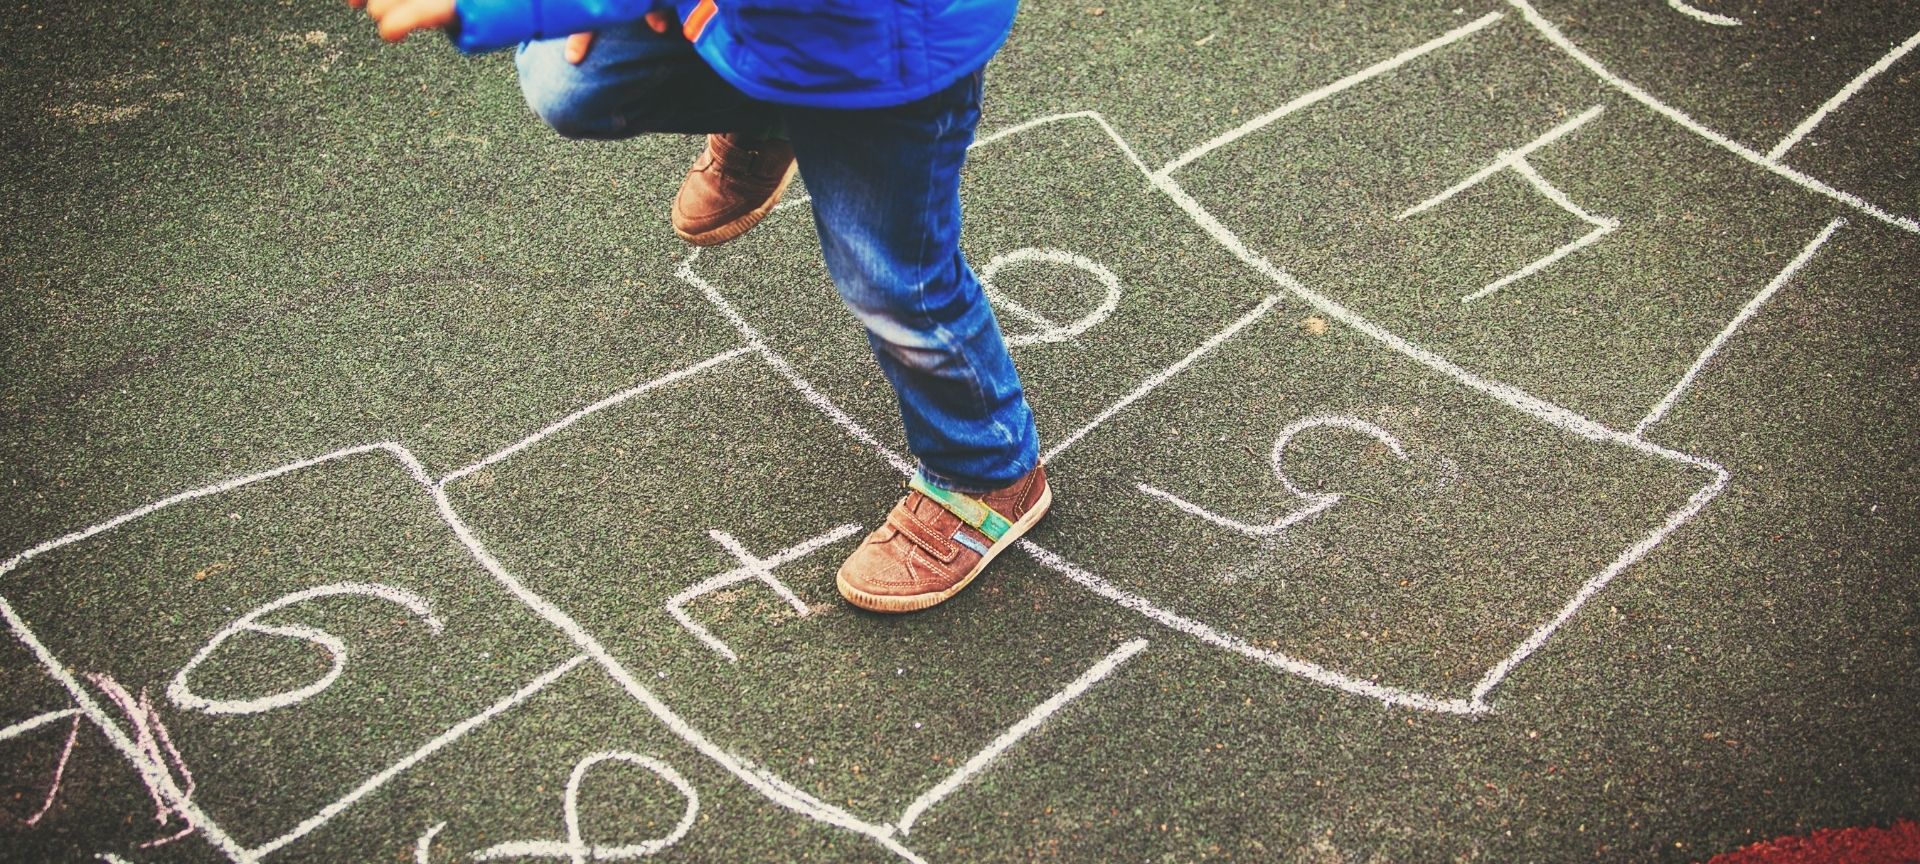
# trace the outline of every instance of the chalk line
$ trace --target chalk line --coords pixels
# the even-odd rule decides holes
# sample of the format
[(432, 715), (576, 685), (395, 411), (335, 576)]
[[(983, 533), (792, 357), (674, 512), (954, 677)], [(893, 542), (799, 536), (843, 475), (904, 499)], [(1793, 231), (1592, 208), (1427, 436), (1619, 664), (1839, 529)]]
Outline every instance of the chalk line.
[(430, 850), (433, 839), (447, 826), (448, 822), (442, 821), (429, 827), (416, 841), (414, 858), (415, 864), (430, 864)]
[(1503, 17), (1503, 13), (1493, 12), (1482, 16), (1474, 21), (1296, 98), (1184, 153), (1151, 174), (1155, 178), (1167, 177), (1182, 167), (1273, 122), (1364, 82), (1392, 71), (1428, 53), (1454, 43), (1491, 25)]
[(1148, 646), (1147, 639), (1135, 639), (1121, 645), (1053, 696), (1036, 706), (1018, 723), (1008, 729), (970, 759), (960, 768), (908, 805), (896, 823), (902, 835), (908, 834), (912, 826), (925, 811), (961, 787), (1001, 755), (1070, 702), (1107, 677), (1121, 665)]
[(78, 736), (80, 721), (83, 717), (80, 709), (72, 708), (47, 712), (0, 730), (0, 743), (31, 730), (64, 718), (71, 718), (69, 733), (58, 757), (47, 791), (39, 808), (31, 815), (19, 821), (26, 826), (34, 826), (52, 808), (61, 787), (65, 771)]
[(1515, 161), (1510, 167), (1527, 179), (1534, 188), (1565, 210), (1593, 227), (1589, 232), (1557, 248), (1545, 256), (1506, 276), (1460, 299), (1463, 304), (1480, 299), (1500, 289), (1537, 273), (1576, 251), (1588, 247), (1619, 228), (1622, 224), (1618, 219), (1590, 214), (1573, 202), (1566, 194), (1550, 183), (1534, 169), (1525, 158)]
[(752, 349), (757, 350), (775, 372), (788, 380), (807, 401), (823, 413), (833, 422), (881, 455), (901, 474), (912, 474), (916, 463), (895, 452), (848, 415), (804, 378), (777, 352), (770, 348), (760, 334), (716, 288), (693, 270), (692, 265), (699, 257), (700, 250), (696, 248), (681, 263), (676, 272), (678, 277), (699, 289), (724, 317), (740, 331)]
[(1136, 388), (1111, 405), (1082, 427), (1066, 436), (1043, 454), (1041, 462), (1053, 462), (1069, 448), (1117, 414), (1184, 370), (1250, 325), (1264, 317), (1281, 298), (1277, 295), (1269, 295), (1250, 311), (1221, 331), (1213, 335), (1174, 364), (1142, 381)]
[(1916, 32), (1850, 81), (1800, 123), (1764, 156), (1767, 161), (1777, 163), (1796, 145), (1834, 110), (1858, 93), (1867, 83), (1890, 67), (1920, 44), (1920, 32)]
[(595, 413), (623, 403), (652, 390), (693, 377), (737, 358), (752, 351), (752, 347), (742, 346), (618, 392), (570, 414), (503, 449), (491, 454), (472, 464), (448, 473), (439, 482), (443, 484), (453, 482), (499, 462), (540, 442)]
[(1557, 27), (1540, 15), (1527, 0), (1508, 0), (1541, 35), (1608, 85), (1697, 135), (1751, 163), (1806, 189), (1854, 208), (1892, 226), (1914, 233), (1920, 233), (1920, 221), (1891, 213), (1855, 195), (1834, 188), (1821, 181), (1784, 165), (1705, 126), (1636, 85), (1614, 74), (1564, 36)]
[(179, 503), (218, 494), (331, 461), (377, 451), (385, 451), (399, 459), (416, 479), (423, 483), (430, 483), (423, 465), (403, 448), (391, 441), (343, 448), (315, 457), (299, 460), (257, 473), (241, 476), (167, 497), (102, 522), (43, 543), (15, 555), (0, 564), (0, 580), (27, 561), (49, 551), (86, 539)]
[(406, 756), (364, 781), (357, 787), (285, 833), (246, 852), (246, 859), (256, 861), (321, 827), (360, 800), (375, 791), (398, 775), (501, 714), (522, 703), (554, 683), (588, 659), (586, 655), (580, 653), (557, 665), (506, 697), (444, 731)]
[[(344, 641), (320, 629), (300, 625), (280, 626), (255, 624), (259, 617), (287, 607), (323, 597), (361, 595), (385, 600), (405, 607), (419, 617), (435, 635), (443, 631), (445, 625), (432, 614), (426, 600), (411, 592), (376, 583), (336, 583), (293, 592), (247, 613), (221, 630), (177, 672), (167, 687), (166, 693), (176, 706), (212, 714), (236, 714), (257, 713), (298, 704), (330, 687), (345, 670), (347, 651)], [(192, 692), (187, 680), (189, 675), (231, 637), (242, 632), (274, 635), (306, 641), (323, 649), (330, 655), (331, 667), (322, 677), (302, 687), (254, 699), (206, 699)]]
[(1494, 160), (1455, 184), (1396, 215), (1394, 220), (1402, 220), (1430, 209), (1453, 198), (1499, 172), (1509, 169), (1529, 155), (1569, 134), (1602, 114), (1603, 106), (1597, 105), (1556, 126), (1517, 149), (1500, 153)]
[(708, 535), (734, 556), (741, 566), (722, 573), (689, 587), (668, 600), (665, 605), (669, 614), (701, 641), (731, 662), (738, 662), (737, 654), (702, 625), (692, 619), (684, 607), (697, 597), (749, 580), (759, 580), (785, 600), (799, 617), (810, 615), (810, 607), (771, 572), (773, 568), (805, 556), (823, 547), (860, 532), (862, 526), (857, 523), (849, 523), (784, 550), (767, 559), (762, 559), (749, 552), (731, 534), (711, 529)]
[(1400, 441), (1381, 427), (1354, 417), (1318, 415), (1299, 419), (1281, 430), (1271, 451), (1270, 461), (1274, 475), (1290, 493), (1304, 502), (1304, 506), (1282, 516), (1270, 523), (1255, 525), (1225, 517), (1173, 494), (1144, 483), (1135, 484), (1141, 492), (1166, 501), (1186, 512), (1218, 525), (1252, 537), (1268, 537), (1277, 536), (1293, 525), (1327, 510), (1343, 499), (1341, 493), (1307, 492), (1297, 487), (1285, 473), (1284, 456), (1287, 446), (1296, 435), (1308, 429), (1321, 427), (1342, 428), (1369, 436), (1384, 445), (1403, 462), (1408, 458)]
[(1694, 493), (1683, 507), (1670, 514), (1664, 524), (1618, 556), (1600, 573), (1587, 580), (1571, 600), (1548, 621), (1540, 626), (1516, 649), (1487, 672), (1471, 693), (1472, 703), (1484, 705), (1486, 696), (1508, 676), (1512, 670), (1536, 651), (1589, 600), (1623, 571), (1641, 559), (1673, 532), (1690, 520), (1725, 489), (1731, 476), (1726, 470), (1703, 460), (1694, 460), (1694, 464), (1709, 468), (1715, 472), (1715, 479)]
[(0, 730), (0, 742), (13, 738), (39, 727), (63, 719), (82, 714), (81, 708), (70, 708), (50, 711), (9, 726)]
[(1116, 586), (1029, 539), (1022, 539), (1019, 546), (1035, 561), (1099, 595), (1164, 626), (1193, 637), (1200, 641), (1238, 654), (1321, 685), (1394, 705), (1439, 713), (1458, 714), (1484, 713), (1489, 707), (1460, 699), (1446, 699), (1354, 677), (1279, 652), (1258, 647), (1234, 635), (1220, 631), (1207, 624), (1181, 615)]
[(1521, 175), (1535, 190), (1565, 211), (1594, 227), (1588, 233), (1557, 248), (1548, 254), (1459, 299), (1464, 303), (1472, 302), (1541, 271), (1574, 252), (1591, 245), (1621, 226), (1619, 220), (1591, 214), (1573, 202), (1569, 196), (1546, 180), (1528, 161), (1528, 156), (1600, 116), (1604, 107), (1597, 105), (1552, 129), (1515, 150), (1501, 153), (1496, 159), (1459, 182), (1396, 215), (1394, 220), (1403, 220), (1438, 206), (1503, 170), (1511, 170)]
[(1706, 23), (1718, 26), (1742, 26), (1743, 22), (1736, 18), (1705, 11), (1679, 0), (1666, 0), (1669, 6), (1687, 16)]
[[(517, 841), (498, 844), (472, 854), (473, 861), (484, 861), (506, 858), (538, 857), (565, 858), (575, 864), (584, 864), (590, 858), (597, 861), (623, 860), (650, 856), (672, 846), (684, 837), (692, 827), (699, 809), (699, 798), (696, 789), (666, 762), (647, 755), (623, 751), (605, 751), (591, 754), (577, 763), (571, 771), (563, 796), (563, 818), (567, 837), (566, 841)], [(686, 807), (674, 828), (665, 836), (635, 844), (612, 846), (589, 845), (584, 839), (580, 825), (578, 798), (581, 784), (585, 776), (594, 766), (609, 761), (637, 765), (671, 784), (686, 799)]]
[[(1053, 343), (1069, 341), (1107, 319), (1117, 307), (1122, 293), (1118, 276), (1100, 264), (1075, 253), (1057, 249), (1028, 247), (995, 256), (980, 269), (977, 276), (983, 292), (992, 303), (1039, 328), (1036, 332), (1007, 336), (1007, 344), (1014, 347), (1042, 343)], [(1099, 281), (1104, 291), (1103, 299), (1091, 312), (1071, 324), (1061, 325), (1019, 303), (999, 289), (993, 281), (997, 273), (1007, 265), (1037, 262), (1054, 263), (1075, 267), (1090, 274)]]
[(1632, 433), (1636, 438), (1642, 436), (1649, 427), (1660, 421), (1714, 356), (1741, 326), (1749, 319), (1782, 287), (1787, 283), (1813, 258), (1815, 254), (1847, 221), (1843, 218), (1834, 218), (1821, 232), (1805, 245), (1795, 258), (1743, 307), (1709, 344), (1674, 386), (1635, 427)]

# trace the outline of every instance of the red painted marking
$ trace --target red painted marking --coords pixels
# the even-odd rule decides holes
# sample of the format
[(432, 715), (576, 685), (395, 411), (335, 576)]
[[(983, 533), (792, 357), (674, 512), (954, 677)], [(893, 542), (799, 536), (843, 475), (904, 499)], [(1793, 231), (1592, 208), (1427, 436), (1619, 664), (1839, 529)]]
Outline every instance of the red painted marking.
[(1920, 861), (1920, 824), (1910, 820), (1898, 820), (1889, 827), (1857, 827), (1817, 830), (1806, 836), (1790, 836), (1754, 844), (1714, 856), (1707, 864), (1913, 864)]

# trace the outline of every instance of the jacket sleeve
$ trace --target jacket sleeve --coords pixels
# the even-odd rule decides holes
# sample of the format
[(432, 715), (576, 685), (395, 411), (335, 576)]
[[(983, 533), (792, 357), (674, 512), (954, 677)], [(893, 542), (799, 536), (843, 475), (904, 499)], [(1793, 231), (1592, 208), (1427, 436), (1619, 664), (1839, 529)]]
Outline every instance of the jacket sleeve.
[(640, 19), (655, 8), (671, 8), (670, 0), (456, 0), (456, 26), (448, 35), (463, 53), (478, 53), (510, 47), (524, 41), (558, 37)]

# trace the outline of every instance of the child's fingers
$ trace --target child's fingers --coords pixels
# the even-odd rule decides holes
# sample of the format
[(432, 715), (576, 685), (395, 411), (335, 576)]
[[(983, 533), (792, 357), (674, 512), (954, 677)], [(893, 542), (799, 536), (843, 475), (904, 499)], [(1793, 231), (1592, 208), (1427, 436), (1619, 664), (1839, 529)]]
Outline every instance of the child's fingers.
[(403, 41), (413, 30), (441, 28), (453, 23), (455, 17), (454, 0), (399, 0), (399, 4), (390, 9), (383, 17), (377, 16), (379, 32), (382, 38), (392, 42)]
[(648, 27), (656, 34), (665, 34), (673, 24), (667, 12), (658, 8), (645, 14), (644, 19)]
[(356, 0), (359, 4), (363, 5), (368, 15), (377, 22), (382, 19), (394, 9), (408, 0)]
[(564, 56), (569, 64), (579, 65), (586, 57), (594, 37), (593, 32), (583, 32), (573, 34), (569, 37), (565, 46)]

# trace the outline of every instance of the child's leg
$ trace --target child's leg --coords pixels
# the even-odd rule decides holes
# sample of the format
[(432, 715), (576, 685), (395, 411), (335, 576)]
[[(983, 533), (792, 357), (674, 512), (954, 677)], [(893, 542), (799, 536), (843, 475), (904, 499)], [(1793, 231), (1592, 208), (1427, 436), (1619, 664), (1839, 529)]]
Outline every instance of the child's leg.
[(688, 133), (761, 133), (777, 124), (778, 108), (748, 97), (716, 75), (675, 28), (659, 35), (638, 20), (629, 25), (597, 32), (584, 61), (577, 66), (564, 59), (565, 38), (524, 43), (516, 53), (519, 79), (527, 101), (539, 117), (564, 136), (574, 138), (617, 139), (647, 132)]
[(847, 111), (789, 109), (787, 128), (809, 190), (825, 260), (844, 302), (865, 325), (878, 362), (897, 393), (909, 446), (933, 484), (964, 492), (979, 493), (1012, 485), (1037, 467), (1038, 447), (1032, 416), (993, 313), (976, 278), (960, 252), (959, 174), (979, 116), (980, 78), (977, 72), (935, 96), (895, 108)]

